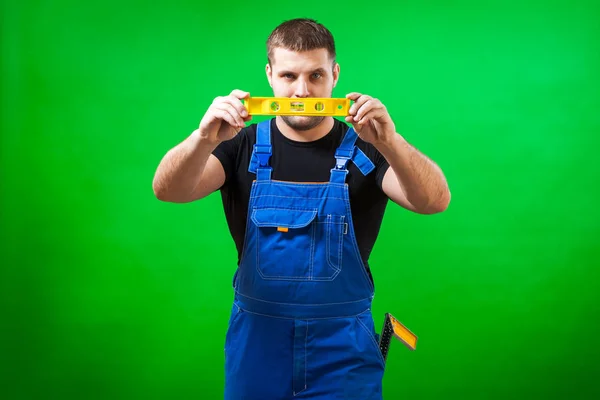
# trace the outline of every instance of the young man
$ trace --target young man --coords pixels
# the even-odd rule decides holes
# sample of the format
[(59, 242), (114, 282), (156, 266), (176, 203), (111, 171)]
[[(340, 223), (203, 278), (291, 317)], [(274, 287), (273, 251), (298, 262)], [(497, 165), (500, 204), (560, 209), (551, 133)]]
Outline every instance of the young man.
[[(193, 133), (166, 154), (157, 169), (153, 184), (156, 198), (170, 202), (192, 202), (220, 189), (229, 227), (238, 250), (239, 262), (234, 277), (235, 297), (225, 342), (225, 399), (381, 399), (384, 362), (378, 348), (371, 309), (374, 287), (367, 261), (377, 236), (388, 199), (413, 212), (427, 214), (442, 212), (449, 204), (450, 194), (442, 171), (398, 134), (385, 106), (378, 100), (362, 93), (350, 93), (346, 96), (354, 101), (345, 120), (348, 124), (330, 117), (280, 116), (258, 124), (245, 125), (250, 119), (240, 101), (250, 93), (235, 89), (230, 95), (216, 98)], [(331, 97), (340, 74), (332, 35), (324, 26), (311, 19), (295, 19), (283, 23), (274, 30), (267, 41), (268, 59), (266, 74), (275, 96), (292, 98)]]

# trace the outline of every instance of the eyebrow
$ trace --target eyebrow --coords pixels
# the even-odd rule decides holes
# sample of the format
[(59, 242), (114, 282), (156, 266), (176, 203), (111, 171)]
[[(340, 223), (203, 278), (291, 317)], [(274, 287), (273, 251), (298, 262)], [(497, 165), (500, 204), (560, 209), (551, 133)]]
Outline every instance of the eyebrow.
[[(325, 74), (326, 72), (327, 71), (323, 68), (318, 68), (314, 70), (310, 74), (315, 73)], [(284, 75), (288, 74), (297, 75), (297, 73), (296, 72), (288, 71), (281, 71), (280, 70), (279, 75)]]

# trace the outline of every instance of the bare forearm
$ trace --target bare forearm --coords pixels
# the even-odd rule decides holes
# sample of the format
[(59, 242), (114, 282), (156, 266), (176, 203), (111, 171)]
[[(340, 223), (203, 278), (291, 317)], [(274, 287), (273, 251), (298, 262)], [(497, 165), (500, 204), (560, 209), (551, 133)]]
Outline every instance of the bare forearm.
[(217, 145), (201, 138), (197, 129), (191, 135), (178, 145), (165, 154), (158, 167), (153, 180), (153, 189), (157, 198), (164, 201), (184, 202), (190, 200), (196, 188), (200, 181), (208, 159), (210, 155)]
[(435, 163), (412, 146), (399, 134), (390, 135), (389, 140), (376, 146), (389, 163), (407, 199), (419, 212), (432, 213), (443, 211), (448, 205), (450, 201), (450, 192), (443, 172)]

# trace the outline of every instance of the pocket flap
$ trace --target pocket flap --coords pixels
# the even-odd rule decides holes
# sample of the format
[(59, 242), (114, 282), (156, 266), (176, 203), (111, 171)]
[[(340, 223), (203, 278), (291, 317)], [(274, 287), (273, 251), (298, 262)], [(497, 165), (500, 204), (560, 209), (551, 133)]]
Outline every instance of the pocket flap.
[(305, 227), (311, 223), (315, 218), (317, 214), (317, 209), (309, 210), (286, 209), (276, 208), (264, 208), (260, 209), (254, 209), (251, 216), (252, 221), (259, 227), (289, 228), (287, 229), (301, 228)]

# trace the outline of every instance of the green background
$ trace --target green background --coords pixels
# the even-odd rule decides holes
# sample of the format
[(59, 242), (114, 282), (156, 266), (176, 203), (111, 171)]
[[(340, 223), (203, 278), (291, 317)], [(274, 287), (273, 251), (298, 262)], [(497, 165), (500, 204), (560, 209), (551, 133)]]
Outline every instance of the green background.
[(312, 17), (328, 26), (336, 37), (341, 75), (334, 97), (356, 90), (377, 97), (387, 106), (401, 134), (442, 166), (450, 184), (453, 200), (446, 213), (424, 217), (390, 205), (371, 259), (377, 290), (374, 308), (378, 328), (385, 312), (392, 312), (420, 337), (416, 352), (393, 342), (384, 381), (386, 399), (514, 399), (551, 398), (590, 399), (600, 395), (599, 229), (600, 65), (600, 3), (591, 1), (421, 1), (390, 3), (341, 2), (257, 3), (237, 1), (210, 5), (197, 1), (28, 1), (2, 2), (0, 187), (1, 267), (0, 399), (217, 399), (222, 397), (224, 336), (232, 298), (231, 280), (237, 256), (225, 222), (218, 193), (194, 204), (167, 204), (154, 199), (151, 182), (162, 155), (194, 130), (213, 98), (239, 88), (259, 97), (272, 95), (264, 74), (266, 37), (277, 24), (292, 17)]

